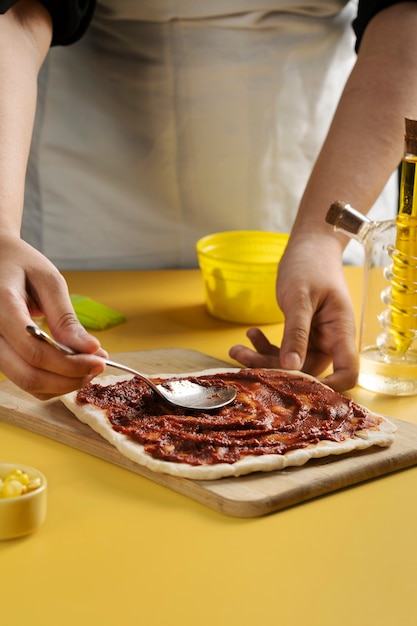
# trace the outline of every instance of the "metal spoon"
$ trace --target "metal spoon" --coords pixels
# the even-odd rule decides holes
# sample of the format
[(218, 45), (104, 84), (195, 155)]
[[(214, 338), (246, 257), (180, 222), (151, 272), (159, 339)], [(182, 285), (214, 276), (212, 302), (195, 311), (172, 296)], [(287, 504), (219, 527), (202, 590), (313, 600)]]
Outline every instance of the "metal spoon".
[[(160, 384), (156, 384), (149, 378), (143, 374), (127, 366), (107, 359), (103, 359), (107, 366), (119, 369), (135, 375), (151, 387), (158, 395), (171, 404), (185, 408), (201, 410), (214, 410), (230, 404), (236, 398), (236, 390), (232, 387), (220, 387), (214, 386), (206, 387), (192, 382), (186, 379), (180, 379)], [(72, 355), (77, 353), (67, 346), (60, 344), (45, 332), (36, 326), (27, 326), (26, 329), (32, 336), (49, 344), (55, 348), (67, 354)]]

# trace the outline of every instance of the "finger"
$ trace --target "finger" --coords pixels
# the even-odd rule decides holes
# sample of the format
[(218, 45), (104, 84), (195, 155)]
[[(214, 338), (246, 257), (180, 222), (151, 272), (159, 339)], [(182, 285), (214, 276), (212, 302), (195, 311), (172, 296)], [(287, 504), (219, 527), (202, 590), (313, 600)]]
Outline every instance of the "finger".
[(78, 378), (103, 370), (102, 358), (97, 354), (78, 354), (70, 359), (65, 359), (63, 353), (32, 337), (26, 330), (26, 326), (34, 324), (23, 302), (17, 302), (4, 301), (4, 306), (0, 314), (0, 327), (2, 331), (0, 338), (2, 342), (2, 349), (0, 353), (0, 367), (7, 374), (12, 369), (13, 380), (19, 378), (19, 374), (12, 362), (18, 358), (33, 368), (56, 373), (63, 376)]
[(309, 350), (307, 354), (306, 358), (301, 369), (304, 372), (316, 377), (323, 373), (330, 364), (331, 364), (332, 360), (331, 356), (324, 353), (319, 350)]
[(305, 361), (308, 347), (311, 321), (313, 316), (313, 311), (310, 301), (303, 301), (300, 299), (296, 308), (291, 310), (291, 315), (287, 315), (283, 308), (285, 316), (285, 320), (283, 336), (281, 344), (280, 353), (281, 366), (285, 369), (301, 370)]
[(357, 376), (352, 371), (347, 368), (342, 368), (323, 378), (320, 378), (321, 381), (336, 391), (341, 393), (353, 388), (356, 384), (357, 380)]
[(83, 385), (86, 380), (97, 375), (103, 371), (105, 366), (102, 359), (97, 356), (83, 354), (70, 357), (35, 339), (26, 332), (26, 326), (33, 323), (25, 301), (20, 295), (18, 291), (9, 290), (7, 297), (3, 298), (0, 310), (0, 327), (2, 331), (0, 338), (0, 368), (8, 378), (21, 388), (35, 396), (42, 399), (66, 393)]
[(36, 344), (23, 358), (2, 338), (0, 338), (0, 368), (8, 378), (22, 389), (40, 399), (45, 399), (70, 392), (83, 386), (88, 381), (104, 371), (105, 365), (103, 360), (91, 355), (66, 355), (59, 352), (50, 346), (43, 345), (39, 342), (39, 348)]
[(279, 357), (273, 357), (261, 354), (243, 345), (236, 345), (231, 348), (229, 352), (229, 356), (247, 367), (256, 368), (270, 368), (274, 367), (279, 368)]
[(247, 335), (256, 350), (242, 345), (237, 345), (231, 348), (229, 355), (236, 360), (248, 367), (271, 368), (280, 368), (280, 349), (276, 346), (270, 343), (262, 331), (257, 328), (252, 328), (248, 330)]
[(97, 338), (87, 332), (80, 323), (76, 315), (71, 302), (66, 282), (59, 272), (51, 271), (40, 280), (36, 276), (36, 288), (29, 272), (28, 277), (29, 284), (28, 290), (32, 298), (37, 302), (39, 309), (43, 311), (49, 328), (53, 336), (61, 343), (68, 346), (77, 352), (89, 353), (94, 354), (100, 349), (100, 343)]
[(344, 336), (340, 342), (338, 342), (333, 359), (333, 373), (322, 379), (325, 383), (337, 391), (342, 392), (353, 388), (357, 382), (359, 370), (359, 358), (355, 343), (352, 339), (354, 335), (352, 334), (348, 336)]
[(264, 334), (259, 328), (252, 328), (247, 331), (247, 336), (250, 340), (255, 349), (260, 353), (264, 355), (269, 355), (275, 357), (280, 357), (280, 349), (276, 346), (270, 343), (270, 342)]

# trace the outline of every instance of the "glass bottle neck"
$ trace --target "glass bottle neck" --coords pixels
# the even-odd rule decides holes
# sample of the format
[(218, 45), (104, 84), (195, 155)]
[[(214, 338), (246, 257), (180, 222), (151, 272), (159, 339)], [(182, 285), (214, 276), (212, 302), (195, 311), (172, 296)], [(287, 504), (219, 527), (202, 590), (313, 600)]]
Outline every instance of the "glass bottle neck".
[(348, 204), (344, 204), (338, 201), (331, 205), (326, 216), (326, 221), (333, 226), (335, 231), (340, 232), (364, 244), (366, 240), (375, 227), (376, 223), (353, 208)]

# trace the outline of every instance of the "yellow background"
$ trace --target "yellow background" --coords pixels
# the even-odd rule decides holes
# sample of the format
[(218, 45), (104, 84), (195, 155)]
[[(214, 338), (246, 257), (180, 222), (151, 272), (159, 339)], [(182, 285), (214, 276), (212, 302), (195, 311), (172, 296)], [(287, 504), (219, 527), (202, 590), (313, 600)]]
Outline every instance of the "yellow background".
[[(31, 464), (44, 472), (49, 481), (47, 521), (36, 533), (23, 539), (0, 542), (0, 622), (6, 626), (133, 625), (224, 625), (275, 624), (321, 626), (416, 625), (417, 544), (416, 468), (397, 472), (262, 518), (242, 519), (225, 516), (139, 476), (64, 445), (6, 424), (0, 424), (0, 460)], [(90, 296), (126, 314), (127, 323), (98, 334), (104, 348), (111, 352), (177, 347), (191, 348), (228, 361), (229, 346), (245, 342), (245, 327), (214, 319), (205, 312), (201, 276), (197, 270), (175, 272), (66, 273), (71, 292)], [(357, 388), (351, 394), (356, 400), (377, 411), (417, 423), (417, 398), (385, 398)], [(347, 268), (346, 273), (358, 316), (361, 293), (361, 269)], [(264, 327), (272, 341), (280, 342), (282, 326)]]

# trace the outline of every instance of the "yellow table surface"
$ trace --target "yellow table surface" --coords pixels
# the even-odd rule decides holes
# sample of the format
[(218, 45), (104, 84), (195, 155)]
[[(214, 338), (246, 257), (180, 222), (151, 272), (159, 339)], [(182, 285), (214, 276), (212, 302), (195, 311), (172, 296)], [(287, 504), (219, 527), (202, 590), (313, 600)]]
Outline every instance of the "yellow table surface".
[[(48, 514), (44, 526), (34, 534), (23, 539), (0, 542), (0, 623), (6, 626), (127, 625), (222, 625), (277, 624), (320, 626), (416, 625), (417, 539), (417, 467), (397, 472), (265, 517), (242, 519), (225, 516), (141, 477), (69, 447), (18, 428), (0, 423), (0, 459), (36, 466), (46, 474), (49, 484)], [(191, 348), (228, 361), (229, 346), (246, 341), (245, 327), (216, 320), (205, 313), (201, 276), (197, 270), (149, 272), (65, 272), (71, 292), (88, 295), (127, 314), (128, 322), (98, 334), (103, 345), (110, 353), (173, 347)], [(417, 398), (384, 398), (357, 388), (352, 391), (353, 398), (378, 412), (417, 423)], [(360, 268), (345, 269), (358, 315), (362, 281)], [(268, 337), (280, 341), (282, 326), (267, 326)]]

